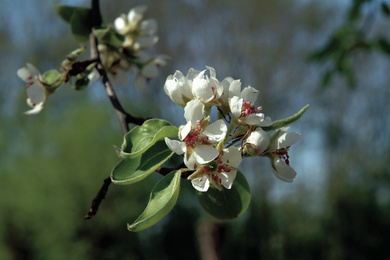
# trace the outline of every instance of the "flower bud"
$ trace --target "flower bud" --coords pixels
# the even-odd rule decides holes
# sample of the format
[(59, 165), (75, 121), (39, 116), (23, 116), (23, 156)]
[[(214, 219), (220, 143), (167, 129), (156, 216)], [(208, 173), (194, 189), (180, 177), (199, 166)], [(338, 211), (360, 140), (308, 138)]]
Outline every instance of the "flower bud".
[(259, 155), (260, 155), (267, 149), (270, 143), (270, 139), (267, 133), (262, 129), (258, 128), (254, 131), (253, 131), (247, 139), (245, 145), (246, 152), (254, 156)]

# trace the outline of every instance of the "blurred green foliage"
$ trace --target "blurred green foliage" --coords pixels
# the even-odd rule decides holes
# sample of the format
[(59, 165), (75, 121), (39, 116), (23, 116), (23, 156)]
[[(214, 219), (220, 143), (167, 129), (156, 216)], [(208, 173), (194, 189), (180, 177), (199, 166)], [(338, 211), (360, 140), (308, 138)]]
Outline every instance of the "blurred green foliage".
[[(354, 69), (354, 56), (356, 56), (356, 52), (379, 51), (390, 57), (390, 40), (383, 35), (372, 37), (368, 36), (373, 26), (373, 19), (382, 14), (387, 18), (390, 18), (390, 10), (389, 5), (386, 1), (364, 0), (353, 0), (351, 5), (347, 13), (344, 24), (334, 31), (325, 45), (317, 50), (313, 51), (309, 56), (309, 60), (320, 63), (324, 63), (328, 62), (329, 67), (322, 77), (322, 87), (328, 86), (333, 76), (338, 74), (346, 78), (349, 86), (356, 87), (356, 73)], [(375, 6), (380, 6), (380, 8), (375, 8)], [(368, 8), (372, 9), (367, 11)]]

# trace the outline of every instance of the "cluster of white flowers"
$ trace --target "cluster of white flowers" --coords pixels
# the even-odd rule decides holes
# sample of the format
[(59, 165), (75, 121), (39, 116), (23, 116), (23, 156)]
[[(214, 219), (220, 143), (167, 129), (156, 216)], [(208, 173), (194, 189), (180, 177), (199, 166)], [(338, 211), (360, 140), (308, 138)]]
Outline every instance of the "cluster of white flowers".
[[(141, 92), (145, 89), (145, 85), (153, 78), (157, 77), (159, 72), (159, 67), (166, 65), (167, 56), (163, 55), (151, 55), (146, 51), (152, 48), (158, 41), (158, 37), (155, 35), (157, 31), (157, 22), (153, 19), (144, 19), (144, 14), (147, 10), (147, 6), (138, 6), (131, 9), (127, 15), (123, 14), (115, 20), (113, 25), (108, 25), (99, 30), (105, 32), (98, 34), (93, 27), (92, 31), (99, 40), (98, 49), (100, 61), (107, 73), (109, 73), (112, 80), (128, 84), (128, 71), (136, 75), (134, 83)], [(100, 74), (95, 67), (97, 63), (93, 60), (89, 60), (82, 62), (78, 62), (78, 56), (85, 51), (84, 47), (72, 51), (62, 63), (60, 71), (51, 70), (41, 74), (37, 68), (30, 64), (18, 70), (17, 74), (21, 79), (27, 83), (27, 104), (33, 108), (25, 113), (28, 114), (37, 114), (43, 109), (49, 95), (55, 91), (62, 83), (68, 82), (71, 76), (76, 76), (75, 89), (81, 89), (87, 86), (92, 82), (100, 78)]]
[[(151, 49), (158, 41), (158, 37), (155, 35), (157, 31), (157, 22), (153, 19), (144, 19), (144, 14), (147, 9), (147, 6), (138, 6), (131, 9), (127, 15), (123, 14), (115, 19), (114, 26), (116, 32), (124, 38), (122, 45), (118, 48), (102, 43), (98, 46), (100, 55), (104, 66), (111, 75), (119, 81), (127, 83), (127, 71), (135, 72), (134, 68), (137, 68), (137, 75), (134, 83), (140, 90), (144, 90), (147, 82), (158, 76), (158, 67), (166, 65), (167, 56), (161, 55), (151, 56), (146, 50)], [(97, 74), (92, 74), (91, 77), (95, 76)]]
[[(300, 133), (285, 133), (287, 128), (279, 129), (269, 134), (261, 128), (273, 125), (272, 121), (261, 112), (262, 108), (254, 105), (259, 94), (257, 90), (249, 86), (241, 90), (241, 82), (228, 77), (221, 81), (217, 79), (215, 69), (207, 66), (207, 70), (198, 71), (191, 68), (185, 77), (181, 71), (176, 71), (173, 75), (169, 75), (165, 83), (164, 90), (171, 100), (184, 108), (184, 116), (187, 123), (179, 128), (178, 140), (165, 139), (167, 146), (174, 152), (180, 155), (184, 155), (184, 162), (188, 169), (193, 170), (193, 174), (188, 177), (191, 181), (194, 188), (199, 191), (204, 192), (213, 186), (219, 189), (225, 188), (230, 189), (236, 176), (238, 167), (242, 160), (242, 156), (265, 156), (270, 158), (273, 171), (277, 178), (291, 183), (297, 174), (289, 165), (288, 148), (299, 139)], [(210, 124), (210, 114), (212, 106), (217, 106), (220, 119)]]

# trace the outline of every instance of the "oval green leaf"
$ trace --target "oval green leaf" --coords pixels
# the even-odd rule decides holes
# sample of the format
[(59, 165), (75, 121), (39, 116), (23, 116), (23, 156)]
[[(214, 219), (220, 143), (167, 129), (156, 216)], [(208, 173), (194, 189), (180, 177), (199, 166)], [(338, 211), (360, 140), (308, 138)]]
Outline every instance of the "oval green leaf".
[(262, 128), (264, 131), (268, 131), (275, 130), (290, 124), (296, 121), (305, 113), (309, 106), (310, 105), (307, 105), (304, 107), (294, 115), (291, 116), (287, 118), (281, 120), (273, 121), (273, 124), (270, 126), (266, 127), (262, 127)]
[(170, 124), (168, 121), (157, 119), (151, 119), (146, 121), (145, 121), (143, 125), (135, 127), (124, 136), (124, 140), (122, 145), (121, 150), (118, 154), (120, 158), (125, 159), (129, 159), (134, 158), (139, 156), (147, 150), (154, 144), (158, 141), (164, 139), (165, 136), (170, 138), (177, 137), (178, 133), (178, 129)]
[(86, 8), (87, 9), (83, 9), (79, 8), (81, 9), (74, 9), (72, 15), (70, 19), (70, 24), (72, 33), (76, 40), (81, 43), (85, 43), (89, 41), (89, 35), (91, 32), (92, 27), (91, 22), (91, 10)]
[(130, 184), (141, 181), (153, 172), (173, 155), (173, 153), (166, 145), (164, 141), (160, 140), (144, 153), (140, 156), (132, 159), (124, 159), (120, 160), (118, 164), (114, 168), (111, 173), (111, 179), (113, 183), (118, 184), (125, 185)]
[(81, 10), (83, 11), (87, 10), (87, 11), (91, 9), (83, 7), (82, 7), (64, 6), (59, 5), (55, 6), (55, 8), (56, 11), (61, 18), (68, 23), (70, 24), (73, 13)]
[(221, 191), (211, 186), (207, 192), (197, 192), (198, 201), (202, 207), (207, 213), (216, 218), (222, 220), (227, 220), (237, 218), (241, 216), (245, 213), (249, 206), (251, 198), (250, 189), (249, 185), (244, 175), (238, 170), (236, 178), (231, 189), (227, 189), (223, 188)]
[(181, 175), (181, 171), (179, 170), (170, 173), (158, 182), (154, 187), (150, 195), (150, 199), (147, 206), (142, 214), (131, 224), (127, 225), (128, 230), (136, 232), (149, 228), (157, 223), (172, 210), (178, 198), (179, 192)]

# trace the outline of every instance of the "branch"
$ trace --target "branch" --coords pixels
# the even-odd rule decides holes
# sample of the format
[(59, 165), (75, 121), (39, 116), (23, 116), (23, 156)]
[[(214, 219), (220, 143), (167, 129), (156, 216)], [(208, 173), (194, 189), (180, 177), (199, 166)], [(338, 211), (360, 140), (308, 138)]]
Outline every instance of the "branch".
[[(101, 61), (98, 49), (98, 42), (96, 37), (91, 33), (90, 36), (91, 59), (97, 62), (96, 68), (98, 72), (101, 77), (106, 90), (108, 96), (114, 109), (119, 121), (121, 128), (123, 136), (129, 131), (128, 123), (133, 123), (138, 125), (142, 125), (148, 118), (140, 118), (134, 117), (125, 111), (117, 97), (113, 87), (109, 79)], [(97, 213), (98, 209), (106, 194), (111, 183), (111, 178), (109, 177), (104, 180), (104, 183), (95, 198), (93, 199), (90, 210), (84, 218), (84, 220), (92, 218)]]
[(85, 215), (84, 220), (90, 219), (96, 214), (101, 203), (104, 198), (105, 200), (105, 194), (106, 196), (110, 183), (111, 185), (111, 178), (109, 177), (104, 180), (104, 183), (96, 196), (92, 202), (90, 210), (86, 216)]
[[(164, 176), (165, 176), (171, 172), (174, 171), (184, 168), (187, 168), (185, 164), (183, 163), (180, 164), (180, 165), (174, 168), (169, 168), (161, 166), (157, 169), (155, 171), (160, 174)], [(187, 178), (195, 171), (186, 171), (181, 173), (181, 178)]]

